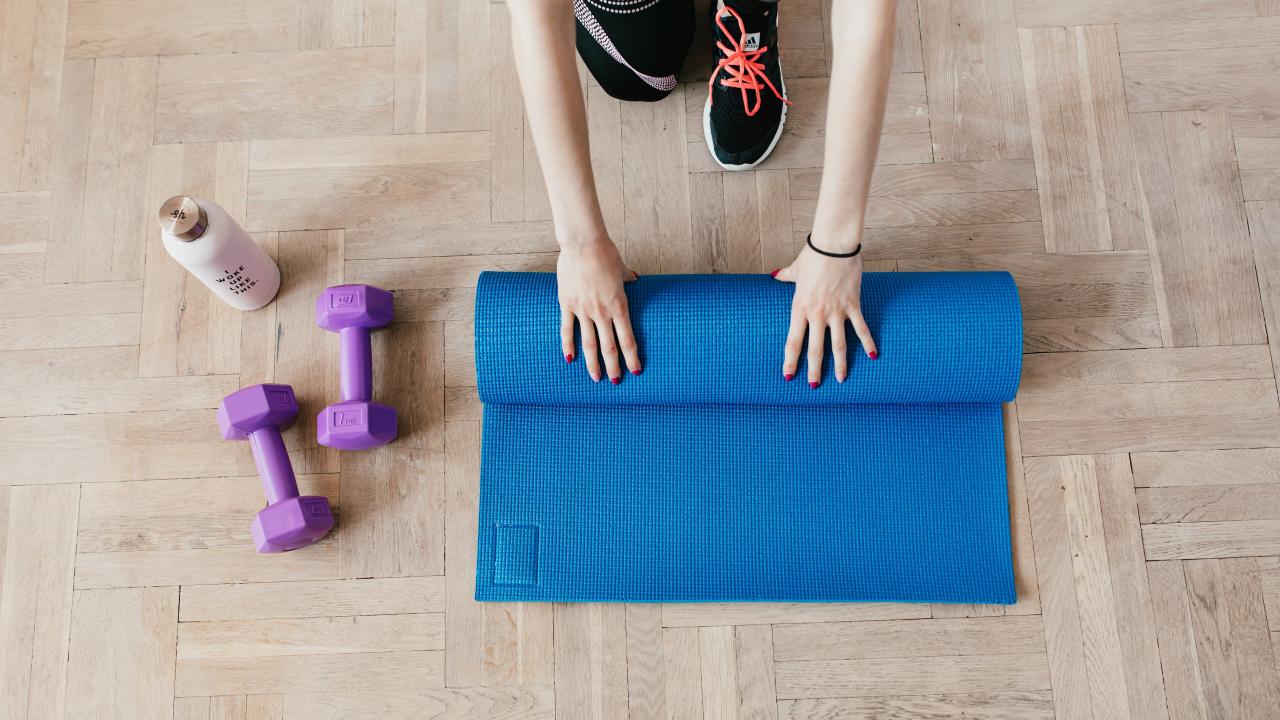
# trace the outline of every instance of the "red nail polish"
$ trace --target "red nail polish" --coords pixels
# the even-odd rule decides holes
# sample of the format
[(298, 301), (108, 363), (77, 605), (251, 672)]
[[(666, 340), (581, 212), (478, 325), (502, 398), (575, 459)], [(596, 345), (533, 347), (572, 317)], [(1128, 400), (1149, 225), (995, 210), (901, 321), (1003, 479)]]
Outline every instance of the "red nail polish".
[(574, 355), (571, 353), (565, 355), (565, 359), (566, 363), (572, 363), (574, 359)]
[(615, 385), (619, 385), (621, 381), (619, 377), (610, 377), (610, 382)]
[(643, 367), (639, 367), (633, 371), (633, 374), (638, 376), (639, 374), (640, 376), (643, 371)]
[(785, 373), (783, 378), (787, 381), (791, 381), (794, 377), (794, 374), (792, 373)]
[(812, 380), (809, 384), (812, 390), (813, 389), (817, 389), (820, 383), (813, 381)]
[(775, 278), (776, 280), (777, 275), (781, 272), (781, 268), (777, 269), (776, 269), (771, 272), (771, 277)]
[(869, 354), (870, 360), (874, 360), (878, 359), (878, 352), (873, 350)]

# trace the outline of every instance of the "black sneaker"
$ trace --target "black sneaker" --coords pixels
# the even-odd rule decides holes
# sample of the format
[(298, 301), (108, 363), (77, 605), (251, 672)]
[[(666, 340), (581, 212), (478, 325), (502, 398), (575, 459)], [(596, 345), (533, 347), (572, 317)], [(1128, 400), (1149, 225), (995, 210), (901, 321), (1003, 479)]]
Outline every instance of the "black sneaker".
[(788, 105), (777, 45), (777, 25), (778, 3), (755, 0), (725, 0), (725, 6), (717, 12), (712, 2), (712, 24), (715, 46), (713, 71), (709, 83), (708, 99), (704, 108), (704, 133), (708, 147), (717, 163), (727, 170), (744, 170), (756, 166), (770, 154), (781, 135)]

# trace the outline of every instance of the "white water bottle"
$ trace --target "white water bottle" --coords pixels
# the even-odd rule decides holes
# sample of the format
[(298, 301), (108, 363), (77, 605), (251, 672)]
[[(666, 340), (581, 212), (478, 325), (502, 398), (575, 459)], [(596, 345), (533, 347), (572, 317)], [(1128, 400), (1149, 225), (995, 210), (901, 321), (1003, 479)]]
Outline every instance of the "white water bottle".
[(221, 299), (239, 310), (255, 310), (268, 304), (277, 294), (280, 284), (280, 273), (277, 265), (224, 209), (212, 201), (186, 196), (173, 196), (160, 207), (159, 218), (164, 246), (169, 255), (206, 285)]

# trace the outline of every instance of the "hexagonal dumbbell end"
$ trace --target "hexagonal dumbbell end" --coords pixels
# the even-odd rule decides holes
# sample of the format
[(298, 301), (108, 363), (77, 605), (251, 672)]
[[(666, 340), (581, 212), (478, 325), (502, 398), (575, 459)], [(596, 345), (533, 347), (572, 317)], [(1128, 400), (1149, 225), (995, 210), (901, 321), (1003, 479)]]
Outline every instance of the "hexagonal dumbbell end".
[(318, 442), (322, 445), (343, 450), (358, 450), (374, 448), (391, 442), (398, 434), (398, 423), (395, 409), (381, 403), (361, 401), (345, 401), (328, 406), (317, 416)]
[(252, 524), (251, 531), (258, 553), (286, 552), (314, 543), (326, 535), (334, 526), (334, 518), (327, 498), (320, 496), (303, 496), (286, 499), (268, 506), (258, 513)]
[(228, 440), (245, 440), (253, 431), (269, 427), (285, 428), (293, 421), (299, 410), (296, 398), (291, 386), (283, 384), (261, 384), (243, 388), (225, 397), (217, 412), (217, 420), (222, 436)]
[(350, 284), (331, 287), (327, 288), (316, 300), (316, 322), (320, 327), (332, 332), (340, 332), (343, 328), (359, 327), (369, 329), (385, 326), (392, 321), (394, 296), (391, 292), (367, 285)]

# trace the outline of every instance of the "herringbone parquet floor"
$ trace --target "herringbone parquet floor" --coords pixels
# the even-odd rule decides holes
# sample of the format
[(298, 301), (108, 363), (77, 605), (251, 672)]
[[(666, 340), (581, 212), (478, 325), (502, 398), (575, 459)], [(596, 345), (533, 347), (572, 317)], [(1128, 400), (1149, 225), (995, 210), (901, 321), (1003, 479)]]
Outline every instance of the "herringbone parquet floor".
[[(1280, 4), (1271, 0), (902, 0), (889, 110), (868, 218), (867, 249), (871, 270), (1012, 269), (1023, 291), (1027, 351), (1022, 391), (1006, 415), (1020, 603), (1011, 607), (887, 605), (481, 605), (471, 601), (479, 431), (471, 348), (473, 283), (481, 268), (550, 270), (556, 257), (545, 194), (517, 92), (506, 7), (477, 0), (0, 0), (0, 716), (10, 718), (737, 718), (821, 719), (1280, 718), (1280, 404)], [(710, 162), (699, 127), (708, 52), (695, 52), (682, 88), (664, 103), (620, 105), (585, 80), (594, 161), (606, 218), (630, 265), (640, 272), (768, 271), (792, 258), (810, 223), (818, 184), (829, 52), (823, 0), (784, 0), (782, 46), (794, 108), (776, 154), (757, 171), (725, 175)], [(345, 279), (396, 290), (398, 321), (376, 337), (378, 395), (401, 407), (401, 439), (377, 451), (335, 454), (301, 422), (286, 437), (304, 486), (336, 501), (340, 527), (321, 544), (283, 556), (256, 555), (247, 524), (263, 501), (247, 448), (218, 438), (212, 408), (234, 387), (270, 380), (294, 383), (308, 417), (337, 396), (336, 337), (314, 327), (310, 303), (321, 288)], [(162, 199), (179, 191), (216, 198), (280, 261), (286, 284), (273, 306), (244, 315), (219, 304), (163, 253), (153, 218)]]

